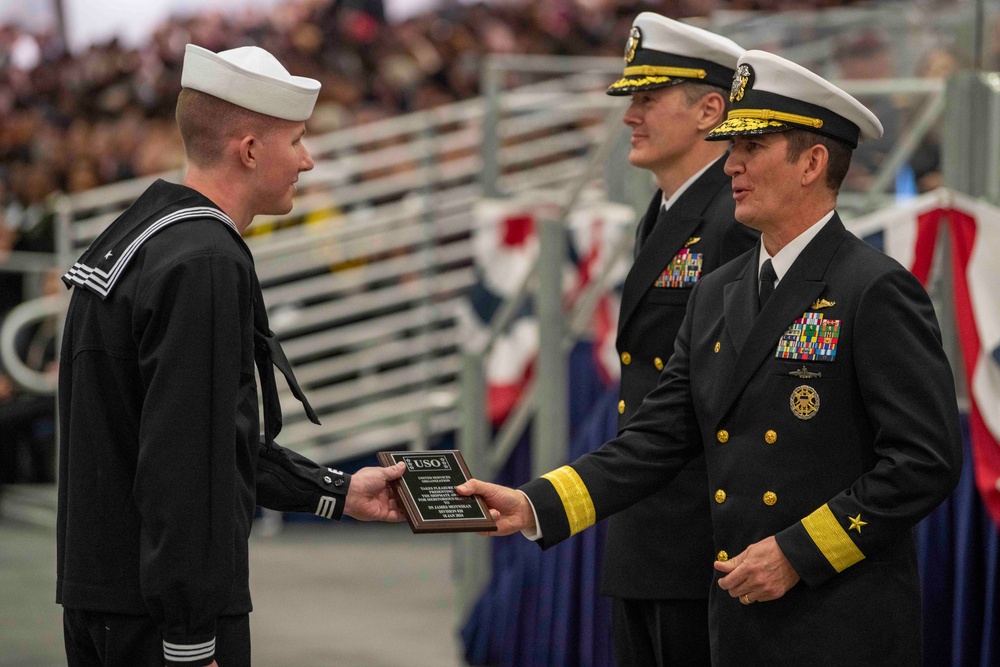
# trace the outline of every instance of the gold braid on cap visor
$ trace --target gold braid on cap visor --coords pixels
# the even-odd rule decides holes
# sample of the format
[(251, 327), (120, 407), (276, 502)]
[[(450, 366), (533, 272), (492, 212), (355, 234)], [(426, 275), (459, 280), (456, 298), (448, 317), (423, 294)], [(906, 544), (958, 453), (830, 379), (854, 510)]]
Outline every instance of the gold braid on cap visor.
[(766, 109), (739, 109), (730, 111), (727, 117), (728, 120), (739, 119), (752, 119), (768, 121), (772, 120), (779, 121), (812, 127), (817, 129), (822, 127), (824, 123), (821, 119), (795, 114), (788, 113)]
[(702, 69), (644, 65), (625, 67), (623, 72), (623, 76), (657, 76), (680, 77), (696, 79), (704, 79), (707, 75), (706, 71)]
[(630, 79), (624, 78), (620, 79), (609, 86), (609, 90), (628, 87), (658, 84), (669, 82), (672, 76), (693, 79), (705, 79), (708, 73), (703, 69), (644, 65), (636, 66), (626, 67), (623, 71), (623, 77), (636, 76), (642, 76), (642, 79)]

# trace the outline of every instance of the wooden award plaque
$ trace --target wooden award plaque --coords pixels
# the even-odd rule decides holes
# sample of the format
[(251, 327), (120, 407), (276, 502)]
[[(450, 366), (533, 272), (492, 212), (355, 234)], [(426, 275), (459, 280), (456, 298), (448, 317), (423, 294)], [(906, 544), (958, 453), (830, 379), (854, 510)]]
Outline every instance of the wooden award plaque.
[(404, 461), (408, 467), (400, 479), (391, 483), (404, 508), (412, 533), (481, 532), (497, 531), (497, 527), (482, 499), (478, 496), (459, 496), (454, 488), (472, 477), (459, 450), (421, 450), (412, 451), (379, 452), (377, 456), (380, 464), (385, 468)]

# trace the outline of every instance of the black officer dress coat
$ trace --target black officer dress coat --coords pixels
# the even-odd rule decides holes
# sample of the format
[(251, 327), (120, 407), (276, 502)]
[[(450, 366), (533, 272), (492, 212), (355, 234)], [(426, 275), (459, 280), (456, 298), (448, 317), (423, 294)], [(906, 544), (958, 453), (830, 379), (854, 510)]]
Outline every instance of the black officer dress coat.
[(256, 504), (278, 510), (313, 512), (329, 518), (340, 518), (350, 477), (318, 465), (266, 439), (261, 441), (255, 362), (261, 375), (268, 435), (276, 434), (273, 362), (287, 364), (268, 327), (252, 256), (233, 223), (210, 200), (184, 186), (157, 181), (95, 241), (64, 279), (74, 289), (65, 326), (59, 374), (60, 451), (57, 532), (57, 601), (68, 608), (150, 616), (159, 624), (164, 640), (182, 648), (213, 640), (216, 617), (250, 612), (247, 544)]
[(945, 498), (957, 482), (962, 467), (959, 422), (951, 370), (945, 357), (932, 305), (919, 282), (900, 265), (849, 233), (835, 215), (796, 259), (761, 312), (757, 314), (757, 250), (706, 276), (695, 288), (670, 361), (658, 385), (618, 437), (603, 448), (522, 487), (537, 510), (544, 548), (623, 508), (656, 489), (693, 458), (706, 454), (716, 554), (721, 561), (772, 535), (802, 580), (779, 600), (743, 605), (713, 584), (710, 605), (713, 662), (717, 665), (833, 665), (911, 666), (920, 664), (920, 595), (912, 527)]
[[(623, 286), (617, 337), (621, 377), (618, 429), (622, 429), (656, 383), (670, 356), (693, 286), (704, 276), (753, 247), (758, 235), (735, 220), (730, 178), (724, 172), (725, 157), (721, 157), (684, 191), (667, 212), (662, 205), (662, 192), (657, 191), (637, 229), (636, 258)], [(616, 597), (642, 599), (707, 599), (712, 575), (713, 551), (704, 456), (689, 463), (669, 485), (609, 519), (602, 577), (602, 593)], [(699, 254), (700, 268), (683, 279), (661, 279), (661, 275), (685, 253)]]

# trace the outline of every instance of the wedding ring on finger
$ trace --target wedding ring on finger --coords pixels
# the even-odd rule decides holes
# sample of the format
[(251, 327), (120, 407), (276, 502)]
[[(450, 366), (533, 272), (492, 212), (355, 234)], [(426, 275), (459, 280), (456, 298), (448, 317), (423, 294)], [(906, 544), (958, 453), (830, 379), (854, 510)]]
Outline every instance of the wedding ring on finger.
[(740, 598), (742, 602), (746, 605), (748, 605), (752, 603), (750, 599), (748, 594), (743, 594)]

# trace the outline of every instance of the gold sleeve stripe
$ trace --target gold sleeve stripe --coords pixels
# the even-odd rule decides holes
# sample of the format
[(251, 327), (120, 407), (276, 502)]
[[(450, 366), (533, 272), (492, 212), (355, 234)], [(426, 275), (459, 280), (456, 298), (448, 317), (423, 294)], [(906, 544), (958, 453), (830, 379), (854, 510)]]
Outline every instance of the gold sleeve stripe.
[(552, 483), (562, 502), (568, 520), (571, 536), (596, 523), (596, 512), (590, 495), (583, 481), (575, 470), (569, 466), (564, 466), (541, 476)]
[(821, 119), (800, 115), (765, 109), (737, 109), (729, 112), (727, 118), (731, 119), (748, 118), (753, 119), (782, 121), (802, 125), (810, 126), (818, 129), (822, 127), (824, 123)]
[(850, 538), (847, 533), (837, 520), (828, 506), (824, 505), (802, 520), (803, 525), (811, 538), (823, 554), (838, 573), (863, 560), (865, 556)]
[(679, 77), (699, 79), (705, 79), (708, 73), (703, 69), (659, 66), (641, 65), (624, 68), (623, 76), (656, 76)]

